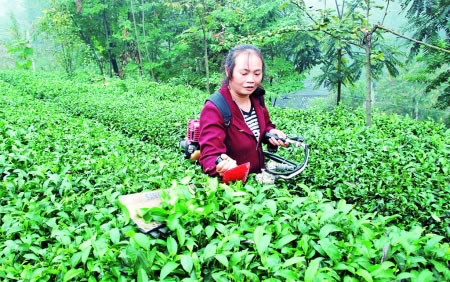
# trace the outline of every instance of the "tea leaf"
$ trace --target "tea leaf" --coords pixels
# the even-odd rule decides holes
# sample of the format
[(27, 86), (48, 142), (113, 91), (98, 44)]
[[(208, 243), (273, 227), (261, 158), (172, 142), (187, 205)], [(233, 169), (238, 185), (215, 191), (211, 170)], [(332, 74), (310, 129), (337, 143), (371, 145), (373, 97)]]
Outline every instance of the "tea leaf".
[(118, 244), (120, 241), (120, 233), (119, 229), (116, 228), (112, 228), (114, 229), (111, 229), (109, 234), (110, 236), (111, 241), (115, 244)]
[(207, 259), (214, 256), (216, 253), (216, 246), (217, 248), (216, 244), (209, 244), (205, 247), (203, 255), (204, 260), (205, 259)]
[(260, 281), (259, 277), (255, 274), (247, 270), (240, 270), (240, 273), (243, 274), (251, 281), (259, 282)]
[(433, 277), (433, 273), (428, 270), (429, 269), (423, 269), (419, 274), (417, 278), (417, 281), (430, 282), (436, 280)]
[(395, 279), (398, 281), (401, 280), (409, 279), (417, 277), (411, 273), (403, 272), (399, 274), (398, 274)]
[(179, 264), (172, 262), (168, 262), (161, 270), (159, 279), (161, 280), (165, 278), (173, 271), (179, 266)]
[(291, 270), (283, 269), (285, 270), (282, 270), (275, 272), (275, 276), (280, 276), (284, 278), (288, 281), (298, 281), (298, 274)]
[(83, 269), (71, 269), (65, 273), (63, 280), (64, 282), (69, 281), (78, 276), (85, 272), (84, 271)]
[(319, 268), (320, 261), (324, 258), (317, 258), (310, 262), (306, 270), (305, 275), (305, 279), (304, 277), (305, 282), (312, 282)]
[(282, 268), (285, 268), (294, 264), (301, 263), (301, 262), (305, 262), (305, 258), (303, 257), (293, 257), (287, 260), (283, 263)]
[(215, 230), (215, 228), (213, 226), (209, 225), (205, 228), (205, 231), (206, 235), (209, 239), (212, 236)]
[(271, 237), (272, 236), (268, 234), (263, 236), (264, 230), (262, 226), (259, 226), (255, 229), (254, 234), (254, 242), (255, 242), (258, 253), (261, 255), (266, 251), (270, 243)]
[(341, 229), (335, 225), (333, 224), (326, 224), (320, 229), (319, 236), (321, 239), (327, 237), (330, 233), (338, 231), (341, 231)]
[(133, 238), (139, 246), (148, 251), (150, 248), (151, 242), (149, 236), (141, 233), (136, 233), (133, 237)]
[(142, 268), (139, 268), (138, 270), (137, 281), (140, 282), (145, 282), (149, 281), (148, 278), (146, 271)]
[(177, 237), (178, 241), (180, 244), (180, 246), (184, 246), (184, 245), (186, 238), (186, 230), (180, 226), (177, 229)]
[(280, 248), (294, 240), (297, 239), (297, 236), (290, 234), (288, 235), (287, 235), (281, 238), (276, 244), (276, 248)]
[(187, 254), (181, 256), (181, 264), (184, 270), (188, 273), (190, 273), (192, 269), (193, 265), (193, 261), (191, 256)]
[(342, 255), (338, 248), (332, 243), (330, 239), (326, 238), (319, 240), (320, 247), (321, 246), (325, 252), (332, 260), (337, 262), (341, 260), (342, 256)]
[(178, 249), (178, 245), (174, 238), (170, 236), (167, 239), (167, 249), (170, 256), (173, 256), (177, 254)]
[(225, 255), (221, 254), (217, 254), (216, 256), (215, 254), (215, 258), (222, 264), (226, 267), (228, 267), (228, 259)]
[(271, 200), (267, 200), (266, 203), (269, 208), (271, 212), (272, 216), (275, 216), (277, 210), (276, 203), (275, 201)]
[(357, 270), (356, 274), (364, 278), (367, 282), (371, 282), (373, 281), (372, 277), (369, 272), (364, 269), (363, 270), (362, 268)]

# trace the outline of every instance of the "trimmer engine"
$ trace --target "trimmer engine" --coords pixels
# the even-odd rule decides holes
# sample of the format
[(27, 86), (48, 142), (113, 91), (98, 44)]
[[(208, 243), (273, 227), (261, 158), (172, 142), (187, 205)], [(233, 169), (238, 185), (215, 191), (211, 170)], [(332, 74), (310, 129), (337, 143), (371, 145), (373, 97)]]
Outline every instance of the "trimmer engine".
[(180, 142), (180, 147), (183, 149), (185, 156), (186, 159), (194, 160), (198, 160), (200, 153), (199, 137), (200, 133), (200, 124), (199, 120), (189, 120), (188, 125), (186, 137), (182, 140)]

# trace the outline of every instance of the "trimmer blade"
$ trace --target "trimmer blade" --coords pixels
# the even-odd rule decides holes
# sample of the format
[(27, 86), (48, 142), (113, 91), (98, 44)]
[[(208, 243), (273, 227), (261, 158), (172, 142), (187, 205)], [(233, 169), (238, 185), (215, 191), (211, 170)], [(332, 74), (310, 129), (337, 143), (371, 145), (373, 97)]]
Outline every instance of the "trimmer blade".
[(243, 164), (231, 169), (224, 172), (222, 179), (222, 183), (228, 184), (230, 182), (234, 182), (240, 180), (244, 183), (246, 182), (250, 169), (250, 162), (247, 162)]

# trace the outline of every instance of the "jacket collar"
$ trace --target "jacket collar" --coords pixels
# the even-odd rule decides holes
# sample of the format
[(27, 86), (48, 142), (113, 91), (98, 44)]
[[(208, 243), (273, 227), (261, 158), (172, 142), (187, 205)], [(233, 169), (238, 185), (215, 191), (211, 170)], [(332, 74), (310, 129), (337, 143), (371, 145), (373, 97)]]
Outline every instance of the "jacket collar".
[[(230, 108), (232, 114), (232, 118), (231, 122), (237, 127), (241, 130), (253, 136), (254, 134), (247, 125), (238, 106), (234, 101), (230, 92), (228, 86), (224, 80), (218, 92), (222, 94)], [(265, 121), (264, 114), (260, 105), (259, 96), (263, 96), (265, 94), (265, 90), (261, 87), (258, 87), (250, 96), (253, 105), (256, 112), (259, 124), (260, 129), (260, 133), (259, 142), (263, 138), (262, 133), (265, 132)], [(242, 118), (235, 118), (240, 117)]]

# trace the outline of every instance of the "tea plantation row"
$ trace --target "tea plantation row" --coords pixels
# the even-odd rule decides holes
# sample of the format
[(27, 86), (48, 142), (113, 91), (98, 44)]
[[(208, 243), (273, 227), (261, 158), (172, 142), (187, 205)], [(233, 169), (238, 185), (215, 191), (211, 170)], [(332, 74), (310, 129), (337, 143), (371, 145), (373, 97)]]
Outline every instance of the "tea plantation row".
[(76, 273), (86, 278), (93, 276), (108, 280), (116, 280), (123, 273), (135, 274), (133, 264), (124, 264), (129, 237), (122, 234), (133, 228), (131, 224), (123, 229), (124, 221), (115, 201), (119, 195), (156, 187), (167, 187), (178, 174), (194, 173), (166, 161), (177, 157), (174, 153), (106, 129), (102, 124), (82, 118), (75, 118), (61, 112), (59, 105), (37, 100), (14, 90), (0, 81), (0, 178), (0, 214), (1, 218), (0, 243), (0, 276), (4, 279), (29, 281), (46, 280), (65, 280)]
[[(12, 87), (0, 81), (0, 133), (1, 191), (1, 230), (0, 277), (7, 279), (38, 280), (78, 280), (102, 281), (134, 279), (145, 282), (147, 278), (173, 280), (184, 278), (222, 281), (231, 280), (306, 280), (387, 281), (405, 279), (416, 281), (448, 280), (449, 244), (443, 242), (443, 236), (428, 235), (419, 227), (406, 231), (388, 224), (395, 216), (384, 217), (361, 213), (343, 201), (333, 202), (325, 197), (336, 197), (335, 191), (315, 184), (321, 179), (300, 178), (299, 183), (285, 182), (275, 186), (258, 186), (252, 178), (244, 188), (240, 185), (223, 186), (201, 174), (198, 167), (183, 161), (174, 146), (176, 138), (167, 139), (158, 146), (150, 142), (160, 136), (136, 130), (143, 118), (135, 115), (136, 127), (131, 126), (133, 117), (126, 115), (127, 107), (149, 98), (150, 94), (128, 91), (129, 103), (122, 99), (118, 89), (124, 87), (84, 85), (84, 93), (71, 93), (68, 86), (60, 95), (46, 96), (43, 89), (39, 100), (22, 93), (24, 89), (32, 89), (40, 79), (28, 76), (20, 86)], [(137, 232), (117, 208), (115, 202), (117, 195), (169, 186), (172, 180), (178, 180), (179, 193), (167, 208), (152, 213), (159, 219), (166, 220), (173, 233), (166, 239), (159, 241)], [(157, 89), (165, 89), (168, 93), (150, 101), (165, 100), (177, 116), (167, 129), (181, 134), (185, 129), (183, 118), (188, 119), (193, 113), (185, 113), (172, 98), (173, 90), (164, 86), (152, 85)], [(289, 124), (290, 117), (285, 119), (286, 129), (309, 130), (309, 135), (320, 140), (319, 126), (328, 131), (325, 113), (317, 118), (300, 112), (302, 119), (310, 118), (311, 127), (301, 123)], [(296, 115), (300, 113), (272, 109), (274, 119), (284, 119), (283, 115)], [(342, 121), (357, 127), (358, 119), (341, 112)], [(146, 104), (144, 111), (154, 114), (158, 109), (158, 104)], [(0, 75), (11, 83), (21, 75), (8, 73)], [(108, 114), (108, 109), (115, 114), (94, 116), (91, 106)], [(302, 182), (314, 189), (325, 188), (324, 192), (311, 192)], [(71, 107), (70, 98), (84, 102)], [(119, 124), (121, 116), (131, 130)], [(104, 103), (96, 102), (94, 89)], [(157, 125), (145, 125), (159, 133)], [(438, 126), (434, 133), (444, 138)], [(52, 85), (40, 85), (51, 92)], [(322, 148), (314, 141), (312, 149)], [(107, 92), (118, 91), (112, 98)], [(129, 84), (126, 89), (140, 89)], [(198, 188), (194, 192), (189, 189), (192, 185)], [(319, 154), (315, 162), (319, 162), (323, 156)], [(195, 99), (203, 102), (204, 96)]]
[[(300, 135), (305, 137), (312, 150), (309, 168), (302, 175), (301, 181), (312, 188), (326, 191), (327, 197), (333, 200), (345, 199), (350, 203), (354, 203), (359, 210), (366, 212), (378, 212), (384, 215), (403, 215), (394, 222), (404, 227), (410, 227), (420, 222), (427, 230), (449, 237), (450, 233), (450, 173), (450, 132), (443, 125), (432, 122), (419, 122), (406, 118), (378, 114), (374, 116), (374, 124), (370, 129), (364, 126), (364, 112), (350, 112), (344, 107), (329, 113), (309, 112), (272, 108), (270, 112), (276, 124), (287, 133)], [(60, 105), (69, 113), (94, 119), (114, 129), (118, 129), (128, 136), (133, 136), (152, 144), (157, 144), (171, 151), (176, 151), (178, 140), (185, 133), (187, 120), (198, 116), (207, 94), (187, 89), (180, 86), (175, 88), (154, 83), (130, 81), (114, 81), (108, 85), (85, 83), (75, 83), (52, 76), (28, 73), (0, 73), (0, 78), (10, 83), (19, 89), (36, 97), (50, 100)], [(289, 187), (296, 183), (283, 183)], [(296, 158), (285, 153), (287, 158)]]

